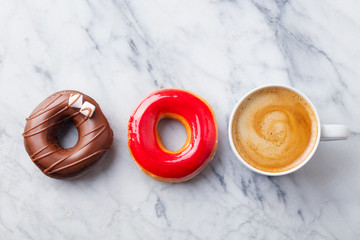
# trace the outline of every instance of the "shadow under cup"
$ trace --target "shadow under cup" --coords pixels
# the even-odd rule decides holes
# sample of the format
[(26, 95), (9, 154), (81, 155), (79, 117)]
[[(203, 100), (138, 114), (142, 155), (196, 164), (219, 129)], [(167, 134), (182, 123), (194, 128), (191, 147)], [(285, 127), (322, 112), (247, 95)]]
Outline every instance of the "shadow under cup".
[(240, 100), (234, 109), (230, 119), (229, 130), (229, 140), (233, 151), (242, 163), (252, 170), (261, 174), (273, 176), (288, 174), (300, 168), (311, 158), (317, 147), (320, 139), (320, 124), (317, 112), (307, 97), (295, 89), (285, 86), (274, 85), (257, 88), (250, 92)]

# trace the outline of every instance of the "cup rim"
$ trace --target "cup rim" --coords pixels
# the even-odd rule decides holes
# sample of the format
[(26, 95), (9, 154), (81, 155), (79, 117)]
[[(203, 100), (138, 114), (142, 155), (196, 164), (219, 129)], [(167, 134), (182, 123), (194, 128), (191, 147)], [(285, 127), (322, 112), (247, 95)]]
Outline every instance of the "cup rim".
[[(238, 101), (234, 107), (230, 116), (228, 128), (228, 135), (231, 148), (233, 152), (240, 162), (248, 168), (253, 171), (263, 175), (270, 176), (280, 176), (289, 174), (296, 171), (304, 166), (312, 157), (316, 151), (318, 147), (320, 141), (321, 131), (321, 125), (318, 113), (316, 109), (308, 97), (304, 94), (298, 90), (292, 87), (287, 85), (277, 84), (266, 84), (268, 85), (263, 85), (255, 88), (249, 91), (242, 97)], [(280, 172), (267, 172), (256, 168), (252, 166), (243, 159), (237, 151), (233, 141), (232, 132), (232, 127), (235, 114), (238, 108), (243, 101), (249, 96), (253, 93), (259, 90), (264, 89), (270, 87), (278, 87), (287, 89), (293, 91), (301, 96), (305, 99), (312, 109), (315, 115), (317, 122), (318, 128), (316, 141), (314, 147), (305, 160), (304, 160), (298, 165), (288, 170)]]

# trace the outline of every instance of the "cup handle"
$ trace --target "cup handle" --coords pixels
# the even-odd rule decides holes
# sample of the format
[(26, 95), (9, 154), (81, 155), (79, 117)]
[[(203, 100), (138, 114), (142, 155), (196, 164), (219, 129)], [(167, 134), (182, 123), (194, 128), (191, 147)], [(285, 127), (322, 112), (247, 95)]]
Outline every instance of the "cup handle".
[(344, 125), (332, 124), (322, 124), (321, 127), (321, 136), (320, 140), (323, 141), (340, 140), (344, 140), (348, 138), (350, 134), (350, 130), (348, 126)]

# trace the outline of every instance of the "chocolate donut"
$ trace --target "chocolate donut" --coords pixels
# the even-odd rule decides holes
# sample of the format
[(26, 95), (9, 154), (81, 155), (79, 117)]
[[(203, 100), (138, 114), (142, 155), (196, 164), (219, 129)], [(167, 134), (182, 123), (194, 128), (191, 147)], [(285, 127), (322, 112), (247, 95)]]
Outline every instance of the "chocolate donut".
[[(65, 179), (78, 177), (86, 173), (90, 170), (98, 163), (105, 152), (109, 150), (113, 140), (113, 133), (107, 120), (96, 101), (88, 96), (77, 91), (65, 90), (53, 94), (47, 98), (37, 106), (28, 118), (23, 135), (24, 139), (25, 148), (33, 162), (40, 168), (43, 173), (52, 178)], [(73, 148), (65, 149), (60, 146), (57, 138), (57, 134), (64, 124), (67, 119), (73, 120), (78, 132), (78, 141)]]

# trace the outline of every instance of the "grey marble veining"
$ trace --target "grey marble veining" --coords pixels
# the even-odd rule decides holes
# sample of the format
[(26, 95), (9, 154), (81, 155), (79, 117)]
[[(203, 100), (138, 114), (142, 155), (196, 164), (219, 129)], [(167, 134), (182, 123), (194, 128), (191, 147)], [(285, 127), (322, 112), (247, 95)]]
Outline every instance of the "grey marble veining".
[[(0, 7), (0, 239), (358, 239), (360, 235), (360, 160), (360, 79), (360, 2), (355, 0), (336, 1), (261, 0), (197, 1), (161, 0), (149, 1), (137, 0), (91, 1), (18, 1), (2, 0)], [(351, 129), (351, 137), (346, 141), (321, 143), (314, 157), (305, 167), (290, 175), (279, 177), (265, 177), (249, 171), (233, 156), (227, 140), (227, 126), (232, 107), (245, 93), (255, 87), (270, 83), (288, 84), (302, 91), (311, 99), (318, 111), (323, 123), (346, 123)], [(142, 98), (157, 88), (185, 88), (204, 97), (214, 109), (219, 127), (219, 148), (213, 160), (194, 180), (179, 184), (168, 184), (154, 181), (137, 168), (128, 151), (126, 129), (129, 116)], [(93, 97), (101, 106), (110, 123), (115, 135), (113, 147), (102, 164), (92, 172), (78, 180), (61, 181), (48, 178), (31, 162), (24, 148), (22, 134), (26, 118), (37, 104), (50, 94), (63, 89), (76, 89)], [(172, 134), (183, 134), (177, 127)], [(179, 144), (178, 138), (169, 144)]]

